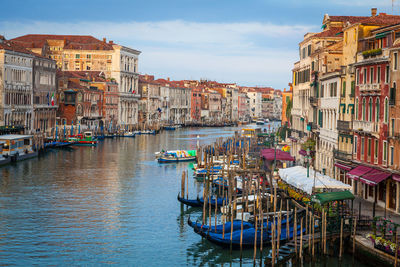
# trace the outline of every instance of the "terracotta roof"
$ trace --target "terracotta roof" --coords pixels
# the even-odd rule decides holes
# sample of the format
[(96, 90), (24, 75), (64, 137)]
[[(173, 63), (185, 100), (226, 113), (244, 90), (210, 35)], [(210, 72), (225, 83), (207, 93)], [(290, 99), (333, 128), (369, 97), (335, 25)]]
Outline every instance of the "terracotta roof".
[(112, 44), (97, 39), (92, 36), (86, 35), (55, 35), (30, 34), (22, 36), (12, 39), (12, 40), (27, 48), (41, 48), (51, 40), (65, 41), (63, 46), (65, 49), (94, 50), (113, 50)]
[(378, 15), (373, 17), (369, 17), (359, 22), (362, 24), (381, 25), (379, 26), (395, 24), (400, 23), (400, 16), (398, 15), (389, 15), (385, 13), (381, 13)]
[(357, 23), (370, 17), (366, 16), (330, 16), (329, 14), (329, 21), (334, 22), (344, 22), (344, 23), (348, 22), (352, 24)]
[(26, 49), (18, 43), (8, 40), (5, 39), (4, 36), (0, 36), (0, 49), (22, 53), (28, 54), (31, 55), (36, 56), (38, 55)]
[(309, 37), (311, 38), (318, 37), (316, 38), (333, 37), (339, 37), (343, 36), (343, 29), (340, 27), (333, 27), (329, 29), (313, 35)]
[(68, 89), (87, 89), (87, 88), (79, 84), (79, 83), (72, 80), (69, 80), (68, 83)]
[(93, 82), (106, 82), (106, 79), (103, 78), (100, 71), (57, 71), (57, 75), (58, 77), (71, 78), (82, 79), (89, 80)]

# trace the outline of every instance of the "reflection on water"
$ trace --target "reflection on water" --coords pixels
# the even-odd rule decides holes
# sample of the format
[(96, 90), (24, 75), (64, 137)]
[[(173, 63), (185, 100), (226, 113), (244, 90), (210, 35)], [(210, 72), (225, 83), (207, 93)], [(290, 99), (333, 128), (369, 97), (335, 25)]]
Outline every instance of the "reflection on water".
[[(41, 157), (0, 168), (0, 265), (29, 265), (33, 263), (40, 265), (96, 265), (109, 264), (142, 266), (189, 265), (227, 264), (232, 260), (235, 265), (239, 262), (239, 252), (234, 252), (231, 257), (229, 252), (211, 244), (194, 233), (186, 224), (189, 214), (193, 220), (201, 216), (201, 209), (182, 207), (176, 199), (177, 194), (180, 189), (180, 179), (182, 171), (188, 169), (190, 163), (168, 164), (159, 165), (154, 159), (154, 152), (164, 149), (191, 149), (196, 147), (198, 134), (201, 144), (210, 143), (218, 137), (231, 135), (236, 128), (209, 128), (203, 129), (193, 128), (167, 132), (154, 136), (139, 136), (133, 139), (125, 138), (104, 141), (95, 148), (85, 147), (77, 147), (61, 150), (53, 150)], [(189, 196), (194, 198), (201, 193), (201, 185), (190, 179)], [(253, 251), (244, 252), (245, 264), (252, 264)]]

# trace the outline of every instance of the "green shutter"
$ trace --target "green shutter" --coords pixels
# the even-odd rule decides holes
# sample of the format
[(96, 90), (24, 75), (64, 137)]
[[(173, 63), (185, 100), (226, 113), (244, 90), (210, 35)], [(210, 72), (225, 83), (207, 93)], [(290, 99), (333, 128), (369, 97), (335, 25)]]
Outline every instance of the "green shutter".
[(346, 89), (346, 81), (343, 81), (342, 93), (342, 97), (345, 97)]
[(354, 98), (355, 92), (355, 81), (352, 81), (351, 84), (351, 96), (353, 96)]

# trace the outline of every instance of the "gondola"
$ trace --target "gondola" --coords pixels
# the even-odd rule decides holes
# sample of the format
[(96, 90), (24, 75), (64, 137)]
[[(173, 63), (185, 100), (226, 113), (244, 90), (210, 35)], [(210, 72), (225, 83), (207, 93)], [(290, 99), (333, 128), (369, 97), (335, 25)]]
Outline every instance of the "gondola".
[(178, 195), (177, 198), (179, 202), (180, 202), (188, 206), (195, 207), (200, 207), (204, 205), (198, 201), (198, 197), (197, 199), (189, 199), (181, 198), (178, 193)]
[[(211, 242), (224, 247), (230, 247), (231, 243), (233, 248), (236, 249), (240, 248), (240, 243), (241, 229), (233, 232), (232, 235), (232, 242), (231, 239), (231, 235), (229, 232), (223, 235), (222, 234), (214, 233), (210, 231), (206, 231), (207, 233), (203, 235)], [(242, 248), (254, 247), (255, 228), (249, 228), (243, 230), (242, 235)], [(293, 238), (293, 226), (290, 226), (289, 231), (289, 237), (287, 237), (286, 227), (281, 227), (280, 240), (283, 241)], [(263, 239), (263, 245), (268, 245), (271, 241), (271, 231), (264, 230), (262, 235)], [(257, 228), (257, 245), (261, 245), (261, 230)], [(300, 224), (297, 228), (297, 235), (300, 235)], [(275, 236), (278, 236), (277, 232)], [(281, 226), (286, 226), (285, 224)], [(303, 233), (305, 230), (303, 228)], [(201, 231), (205, 232), (204, 230)]]

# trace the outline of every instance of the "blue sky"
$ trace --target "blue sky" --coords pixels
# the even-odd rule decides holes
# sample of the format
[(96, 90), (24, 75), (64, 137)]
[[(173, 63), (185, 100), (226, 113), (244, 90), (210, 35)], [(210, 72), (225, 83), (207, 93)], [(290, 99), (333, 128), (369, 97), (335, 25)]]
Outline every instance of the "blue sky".
[[(2, 4), (2, 14), (0, 18), (0, 33), (10, 39), (17, 36), (30, 33), (71, 34), (92, 35), (100, 39), (104, 37), (115, 42), (142, 51), (139, 62), (139, 73), (153, 74), (159, 77), (169, 77), (173, 79), (209, 79), (224, 82), (235, 82), (240, 85), (253, 86), (271, 86), (278, 89), (286, 87), (291, 78), (291, 69), (298, 56), (298, 44), (306, 32), (320, 31), (323, 14), (338, 15), (370, 15), (370, 7), (377, 7), (379, 12), (392, 13), (392, 0), (318, 0), (284, 0), (280, 1), (252, 0), (231, 1), (221, 0), (157, 0), (137, 1), (133, 0), (95, 1), (84, 0), (54, 1), (26, 0), (24, 1), (8, 1)], [(400, 14), (400, 7), (396, 0), (393, 10), (395, 14)]]

